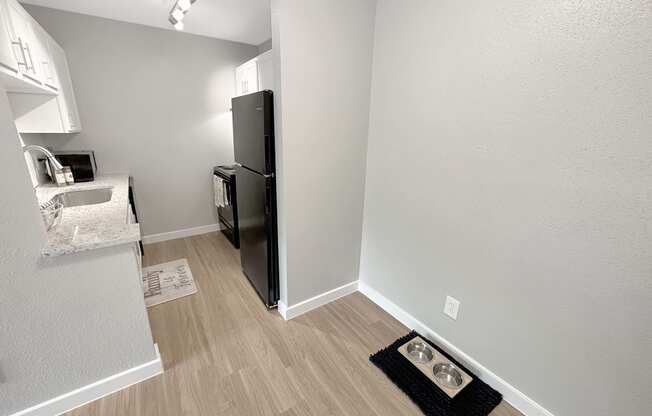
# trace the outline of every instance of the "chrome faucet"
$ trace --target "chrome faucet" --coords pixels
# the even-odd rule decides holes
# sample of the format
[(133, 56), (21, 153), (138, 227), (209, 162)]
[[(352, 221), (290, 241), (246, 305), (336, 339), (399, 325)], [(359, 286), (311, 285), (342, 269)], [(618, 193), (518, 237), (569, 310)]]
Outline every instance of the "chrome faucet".
[(64, 169), (59, 161), (55, 157), (51, 152), (44, 147), (36, 145), (24, 145), (23, 148), (23, 152), (34, 151), (38, 151), (44, 154), (49, 162), (51, 166), (55, 171)]

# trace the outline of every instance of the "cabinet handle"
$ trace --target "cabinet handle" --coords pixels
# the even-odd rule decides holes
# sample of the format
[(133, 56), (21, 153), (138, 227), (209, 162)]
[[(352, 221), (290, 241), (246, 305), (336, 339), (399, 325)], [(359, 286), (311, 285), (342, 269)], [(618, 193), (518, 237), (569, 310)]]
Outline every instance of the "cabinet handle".
[[(28, 69), (27, 60), (24, 49), (22, 43), (22, 41), (19, 37), (17, 41), (12, 41), (11, 44), (18, 47), (20, 51), (20, 55), (22, 56), (23, 61), (21, 62), (17, 56), (17, 64), (20, 66), (25, 66), (26, 70)], [(14, 53), (15, 55), (15, 51), (14, 49)]]

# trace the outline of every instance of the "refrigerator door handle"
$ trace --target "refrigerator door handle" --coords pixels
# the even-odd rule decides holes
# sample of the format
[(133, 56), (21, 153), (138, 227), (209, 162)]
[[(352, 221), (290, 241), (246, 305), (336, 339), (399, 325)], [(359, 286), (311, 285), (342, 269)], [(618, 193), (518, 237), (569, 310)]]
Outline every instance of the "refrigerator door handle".
[(271, 137), (270, 135), (266, 135), (264, 136), (265, 156), (265, 171), (269, 173), (272, 169), (271, 167), (272, 163), (271, 159), (272, 155), (271, 148), (271, 142), (270, 144)]
[(271, 201), (271, 187), (269, 186), (266, 187), (265, 207), (265, 215), (268, 216), (271, 214), (271, 209), (270, 205)]

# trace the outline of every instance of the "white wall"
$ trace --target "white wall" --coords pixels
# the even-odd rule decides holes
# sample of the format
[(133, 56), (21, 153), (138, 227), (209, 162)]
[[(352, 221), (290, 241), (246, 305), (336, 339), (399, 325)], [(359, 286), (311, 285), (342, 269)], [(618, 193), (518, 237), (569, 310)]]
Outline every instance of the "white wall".
[(286, 264), (285, 273), (281, 273), (281, 287), (286, 286), (286, 293), (281, 293), (281, 300), (289, 306), (358, 279), (358, 274), (362, 217), (371, 63), (375, 0), (351, 2), (347, 0), (288, 0), (272, 2), (273, 32), (276, 70), (282, 73), (276, 83), (276, 93), (282, 101), (281, 115), (275, 121), (282, 124), (282, 137), (277, 137), (280, 164), (278, 172), (280, 221), (279, 239), (282, 252), (281, 265)]
[(258, 53), (261, 54), (271, 49), (272, 49), (272, 40), (270, 37), (270, 39), (258, 45)]
[(0, 262), (0, 415), (11, 414), (110, 376), (156, 359), (136, 268), (136, 259), (130, 245), (48, 259), (42, 258), (40, 252), (45, 243), (45, 232), (22, 153), (5, 92), (0, 88), (0, 196)]
[(64, 47), (67, 55), (83, 128), (79, 135), (48, 135), (47, 140), (55, 147), (66, 149), (95, 149), (99, 169), (104, 172), (129, 172), (135, 179), (139, 218), (145, 235), (177, 230), (217, 223), (212, 197), (212, 166), (233, 163), (232, 121), (230, 100), (234, 92), (234, 68), (259, 53), (256, 46), (247, 45), (33, 6), (25, 5), (26, 10)]
[[(361, 273), (364, 281), (556, 415), (642, 415), (650, 413), (652, 384), (652, 212), (652, 9), (649, 1), (474, 1), (380, 0), (377, 9)], [(457, 322), (441, 314), (447, 293), (462, 301)]]
[(282, 82), (283, 71), (281, 57), (281, 26), (283, 13), (282, 0), (270, 0), (271, 11), (272, 49), (274, 76), (274, 112), (276, 175), (277, 209), (277, 228), (279, 267), (279, 297), (280, 309), (288, 303), (287, 272), (287, 214), (285, 205), (286, 199), (284, 162), (283, 158), (284, 150), (283, 137)]

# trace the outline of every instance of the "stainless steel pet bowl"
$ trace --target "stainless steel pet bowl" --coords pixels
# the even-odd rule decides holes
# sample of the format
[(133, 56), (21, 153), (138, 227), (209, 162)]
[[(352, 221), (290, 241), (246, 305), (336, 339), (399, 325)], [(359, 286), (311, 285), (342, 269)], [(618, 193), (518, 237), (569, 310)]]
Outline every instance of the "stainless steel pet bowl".
[(433, 359), (434, 355), (432, 348), (425, 343), (417, 340), (409, 343), (406, 348), (408, 355), (415, 361), (423, 363), (429, 362)]
[(438, 363), (433, 366), (433, 372), (436, 379), (443, 385), (449, 388), (456, 389), (461, 387), (463, 383), (463, 378), (461, 373), (453, 364), (447, 363)]

